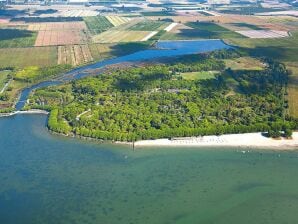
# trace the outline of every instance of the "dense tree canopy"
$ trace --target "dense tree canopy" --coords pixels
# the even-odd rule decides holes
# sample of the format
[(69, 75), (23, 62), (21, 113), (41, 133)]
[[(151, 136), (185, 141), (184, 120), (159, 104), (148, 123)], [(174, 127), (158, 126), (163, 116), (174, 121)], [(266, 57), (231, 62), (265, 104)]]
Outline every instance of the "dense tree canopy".
[[(277, 135), (283, 130), (287, 136), (291, 134), (291, 130), (297, 126), (297, 122), (287, 116), (284, 97), (288, 76), (288, 72), (282, 64), (268, 60), (263, 62), (267, 64), (266, 70), (258, 71), (234, 71), (225, 67), (221, 58), (227, 57), (223, 52), (209, 55), (199, 56), (199, 60), (184, 61), (168, 65), (158, 65), (139, 68), (130, 68), (75, 81), (69, 84), (36, 91), (30, 100), (30, 107), (52, 109), (48, 125), (50, 129), (64, 134), (71, 133), (78, 135), (108, 140), (134, 141), (140, 139), (151, 139), (167, 137), (192, 136), (231, 133), (240, 133), (258, 131), (268, 131), (271, 136)], [(182, 78), (181, 73), (186, 72), (213, 71), (220, 71), (213, 79), (187, 80)], [(234, 54), (229, 53), (230, 57), (235, 57)]]

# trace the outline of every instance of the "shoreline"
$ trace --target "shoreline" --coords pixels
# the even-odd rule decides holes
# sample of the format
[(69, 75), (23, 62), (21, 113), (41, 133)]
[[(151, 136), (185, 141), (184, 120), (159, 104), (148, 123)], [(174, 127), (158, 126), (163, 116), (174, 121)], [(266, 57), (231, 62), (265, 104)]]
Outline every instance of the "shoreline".
[(278, 139), (274, 139), (263, 136), (259, 131), (258, 133), (232, 134), (223, 135), (219, 136), (211, 135), (213, 136), (192, 137), (188, 137), (168, 139), (144, 140), (139, 141), (135, 142), (135, 148), (158, 147), (229, 147), (252, 148), (260, 148), (265, 149), (267, 148), (279, 150), (298, 150), (298, 132), (293, 132), (292, 139), (288, 139), (282, 138)]
[(9, 113), (0, 113), (0, 117), (8, 117), (13, 116), (19, 114), (41, 114), (48, 115), (49, 113), (48, 111), (36, 109), (30, 109), (32, 110), (19, 111), (21, 110), (11, 112)]

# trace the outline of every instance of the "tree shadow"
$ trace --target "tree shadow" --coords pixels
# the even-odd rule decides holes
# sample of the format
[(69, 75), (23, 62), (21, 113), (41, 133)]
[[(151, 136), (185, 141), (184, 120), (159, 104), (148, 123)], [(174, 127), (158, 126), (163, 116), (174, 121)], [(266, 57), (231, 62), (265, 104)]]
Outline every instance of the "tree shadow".
[(19, 38), (23, 38), (30, 37), (32, 36), (34, 32), (26, 30), (14, 29), (0, 29), (0, 40), (7, 40)]
[(34, 15), (51, 14), (58, 12), (58, 10), (50, 9), (46, 9), (48, 10), (36, 10), (34, 13)]

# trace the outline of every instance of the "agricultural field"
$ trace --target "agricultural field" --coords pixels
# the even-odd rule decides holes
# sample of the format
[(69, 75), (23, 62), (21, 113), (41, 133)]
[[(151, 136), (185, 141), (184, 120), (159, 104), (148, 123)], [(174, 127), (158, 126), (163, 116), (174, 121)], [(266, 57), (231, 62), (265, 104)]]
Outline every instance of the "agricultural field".
[(87, 30), (87, 28), (84, 22), (50, 22), (46, 23), (32, 23), (28, 25), (28, 30), (35, 31), (56, 31), (63, 30), (61, 31), (70, 30)]
[(119, 26), (126, 23), (130, 21), (131, 19), (127, 17), (113, 16), (106, 16), (107, 20), (112, 24), (114, 25), (112, 26)]
[(143, 41), (152, 33), (149, 31), (133, 31), (115, 30), (111, 30), (102, 33), (93, 37), (93, 41), (96, 43), (111, 43), (126, 42)]
[(269, 30), (245, 30), (241, 31), (234, 31), (246, 37), (254, 39), (277, 38), (284, 38), (290, 36), (287, 34), (289, 33), (285, 31)]
[(86, 17), (93, 17), (98, 15), (100, 13), (94, 10), (73, 10), (75, 9), (71, 10), (63, 11), (61, 14), (61, 16), (66, 17), (79, 17), (77, 18)]
[(87, 33), (87, 28), (84, 22), (64, 22), (60, 23), (44, 23), (30, 24), (28, 29), (38, 31), (38, 34), (35, 42), (35, 46), (50, 46), (65, 45), (82, 44), (88, 42), (89, 37)]
[(250, 57), (238, 57), (240, 58), (232, 59), (227, 59), (225, 60), (225, 64), (227, 68), (231, 68), (233, 70), (262, 70), (265, 68), (265, 64), (260, 61), (260, 60)]
[(57, 63), (57, 48), (55, 47), (29, 47), (27, 48), (4, 48), (0, 49), (0, 68), (3, 67), (11, 67), (22, 68), (28, 66), (49, 66), (56, 65)]
[(221, 26), (232, 31), (237, 31), (242, 30), (240, 31), (249, 30), (259, 30), (263, 29), (259, 27), (259, 26), (251, 24), (243, 23), (220, 23), (222, 24), (218, 24)]
[(58, 64), (67, 64), (71, 65), (76, 66), (87, 63), (93, 61), (93, 57), (92, 56), (89, 48), (88, 45), (69, 45), (65, 46), (58, 46)]
[(5, 48), (24, 47), (29, 47), (34, 45), (37, 34), (36, 32), (26, 30), (22, 29), (16, 29), (0, 28), (0, 48)]
[(94, 17), (84, 17), (84, 20), (91, 34), (94, 35), (101, 33), (109, 29), (110, 28), (114, 27), (114, 26), (106, 17), (102, 16), (98, 16)]
[(102, 60), (108, 58), (112, 56), (112, 54), (113, 48), (116, 46), (109, 44), (89, 44), (89, 47), (88, 45), (91, 54), (94, 60), (98, 60), (96, 61)]
[(162, 21), (144, 20), (130, 27), (129, 30), (136, 31), (153, 31), (160, 30), (166, 27), (168, 24)]
[(208, 22), (189, 22), (185, 24), (178, 24), (172, 31), (167, 33), (163, 36), (162, 35), (162, 39), (166, 40), (167, 39), (173, 40), (194, 39), (216, 39), (237, 38), (241, 38), (245, 37), (235, 32), (229, 30), (225, 28), (214, 23)]

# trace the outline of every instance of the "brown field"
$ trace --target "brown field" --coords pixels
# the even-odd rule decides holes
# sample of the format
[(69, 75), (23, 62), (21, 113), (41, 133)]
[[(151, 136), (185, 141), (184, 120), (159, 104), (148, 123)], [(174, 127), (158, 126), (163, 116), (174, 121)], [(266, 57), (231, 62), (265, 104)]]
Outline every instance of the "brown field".
[(84, 22), (63, 22), (59, 23), (44, 23), (30, 24), (28, 29), (34, 31), (38, 31), (38, 35), (34, 46), (51, 46), (68, 45), (83, 44), (87, 42), (89, 38), (86, 26)]
[(0, 49), (0, 67), (6, 67), (8, 66), (21, 68), (27, 66), (47, 66), (56, 65), (57, 63), (57, 48), (55, 47), (30, 47), (28, 48), (4, 48)]
[(87, 42), (88, 40), (86, 33), (74, 30), (68, 30), (64, 31), (60, 30), (62, 31), (39, 31), (38, 34), (35, 44), (35, 46), (52, 46), (65, 45), (82, 44)]
[(94, 60), (92, 56), (89, 48), (88, 45), (69, 45), (67, 46), (58, 46), (58, 64), (69, 64), (75, 66), (87, 63)]

